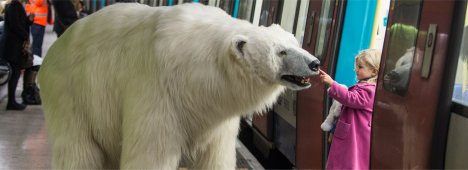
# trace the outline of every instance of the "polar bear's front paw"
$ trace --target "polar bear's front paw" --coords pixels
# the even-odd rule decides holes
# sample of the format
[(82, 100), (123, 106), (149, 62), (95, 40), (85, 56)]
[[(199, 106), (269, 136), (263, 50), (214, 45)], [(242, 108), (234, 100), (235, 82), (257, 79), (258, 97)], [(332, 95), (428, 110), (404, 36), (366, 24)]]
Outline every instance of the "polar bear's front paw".
[(321, 125), (321, 129), (324, 131), (328, 131), (327, 132), (331, 130), (332, 128), (332, 124), (325, 122), (324, 121)]

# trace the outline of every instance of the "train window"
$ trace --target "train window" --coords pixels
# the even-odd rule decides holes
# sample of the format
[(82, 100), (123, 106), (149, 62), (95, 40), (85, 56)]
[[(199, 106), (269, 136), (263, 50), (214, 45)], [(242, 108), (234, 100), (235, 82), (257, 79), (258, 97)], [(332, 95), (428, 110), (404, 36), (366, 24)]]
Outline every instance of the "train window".
[(219, 3), (219, 8), (223, 9), (225, 11), (229, 14), (232, 15), (233, 10), (234, 6), (234, 2), (236, 1), (232, 0), (221, 0)]
[(397, 0), (392, 2), (393, 15), (392, 23), (389, 28), (390, 32), (387, 55), (385, 63), (384, 74), (384, 80), (383, 85), (384, 89), (391, 92), (402, 96), (406, 94), (408, 83), (409, 85), (410, 76), (413, 60), (415, 45), (417, 39), (419, 18), (421, 6), (421, 0)]
[(295, 30), (295, 35), (296, 39), (300, 42), (302, 48), (303, 41), (306, 25), (307, 17), (307, 13), (309, 5), (309, 1), (307, 0), (303, 0), (298, 3), (300, 7), (299, 12), (297, 16), (297, 22), (294, 26)]
[(278, 14), (281, 19), (280, 25), (284, 30), (289, 32), (295, 34), (294, 28), (294, 24), (296, 24), (297, 15), (299, 7), (300, 0), (288, 0), (288, 2), (283, 4), (282, 7), (281, 14)]
[(292, 34), (296, 36), (296, 32), (299, 18), (299, 14), (301, 9), (301, 0), (298, 0), (296, 6), (294, 17), (294, 21), (293, 26)]
[(158, 6), (159, 4), (159, 0), (152, 0), (154, 1), (150, 1), (150, 6)]
[(457, 103), (461, 104), (465, 106), (468, 106), (468, 18), (465, 18), (465, 25), (463, 33), (463, 39), (462, 39), (460, 55), (458, 63), (456, 76), (453, 94), (452, 100)]
[(253, 16), (255, 8), (254, 9), (256, 1), (257, 0), (240, 0), (238, 15), (239, 20), (240, 19), (243, 19), (252, 22), (253, 20)]
[(315, 55), (318, 59), (322, 61), (324, 56), (326, 55), (327, 47), (330, 31), (329, 31), (332, 24), (334, 7), (334, 0), (324, 0), (322, 3), (321, 14), (320, 14), (318, 30), (317, 41), (315, 51)]

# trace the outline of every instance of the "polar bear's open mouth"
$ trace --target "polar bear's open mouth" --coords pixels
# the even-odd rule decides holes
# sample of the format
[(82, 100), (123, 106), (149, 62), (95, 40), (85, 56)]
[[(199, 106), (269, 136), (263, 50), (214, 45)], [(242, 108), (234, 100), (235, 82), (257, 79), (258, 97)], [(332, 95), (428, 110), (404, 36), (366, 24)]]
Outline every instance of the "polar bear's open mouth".
[(302, 87), (305, 87), (310, 85), (309, 80), (309, 78), (304, 77), (300, 76), (288, 75), (283, 75), (281, 78), (284, 80)]

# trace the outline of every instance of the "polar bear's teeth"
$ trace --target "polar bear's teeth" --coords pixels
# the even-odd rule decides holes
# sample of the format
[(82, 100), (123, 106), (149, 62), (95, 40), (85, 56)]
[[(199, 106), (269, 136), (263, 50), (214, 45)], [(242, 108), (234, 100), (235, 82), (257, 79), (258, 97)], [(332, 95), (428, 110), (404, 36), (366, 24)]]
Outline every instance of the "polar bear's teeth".
[(302, 85), (307, 85), (309, 82), (309, 78), (303, 77), (302, 76), (300, 81)]
[(285, 76), (282, 76), (282, 80), (283, 79), (290, 82), (300, 86), (305, 86), (310, 85), (309, 80), (310, 79), (302, 76), (287, 75), (283, 75)]

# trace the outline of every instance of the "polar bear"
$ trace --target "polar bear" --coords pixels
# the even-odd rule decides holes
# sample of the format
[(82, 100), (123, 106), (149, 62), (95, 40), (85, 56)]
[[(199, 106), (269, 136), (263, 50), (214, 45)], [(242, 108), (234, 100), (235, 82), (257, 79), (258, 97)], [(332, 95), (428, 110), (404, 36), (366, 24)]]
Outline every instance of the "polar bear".
[(384, 79), (384, 87), (389, 90), (398, 94), (403, 95), (406, 93), (407, 86), (409, 82), (410, 76), (411, 68), (413, 61), (414, 51), (415, 49), (416, 48), (412, 47), (407, 49), (404, 55), (402, 56), (396, 61), (394, 69), (392, 69), (389, 73), (385, 74)]
[(239, 117), (262, 111), (271, 106), (285, 89), (301, 90), (311, 87), (307, 78), (318, 74), (319, 60), (300, 47), (294, 36), (275, 25), (268, 27), (258, 27), (247, 22), (233, 18), (220, 9), (199, 4), (185, 4), (172, 7), (153, 7), (137, 4), (116, 4), (105, 8), (73, 24), (51, 47), (43, 62), (39, 75), (39, 80), (49, 138), (52, 146), (52, 167), (60, 169), (76, 168), (82, 169), (107, 168), (142, 169), (176, 169), (181, 159), (191, 168), (200, 169), (234, 169), (236, 165), (235, 143), (239, 128)]

